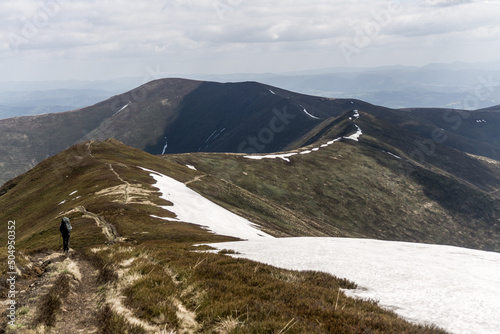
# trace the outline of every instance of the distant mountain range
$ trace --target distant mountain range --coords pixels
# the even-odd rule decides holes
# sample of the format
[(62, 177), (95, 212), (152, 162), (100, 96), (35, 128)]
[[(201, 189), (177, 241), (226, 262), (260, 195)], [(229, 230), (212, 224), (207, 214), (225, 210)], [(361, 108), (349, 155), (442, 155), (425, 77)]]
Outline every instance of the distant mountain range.
[(468, 109), (478, 109), (500, 104), (500, 64), (493, 62), (478, 64), (457, 63), (451, 64), (432, 64), (420, 67), (397, 66), (373, 68), (342, 68), (318, 71), (302, 72), (279, 76), (273, 76), (256, 80), (301, 93), (329, 97), (349, 97), (392, 108), (420, 107)]
[(249, 73), (217, 75), (201, 74), (175, 74), (162, 72), (158, 66), (155, 70), (147, 68), (145, 77), (130, 77), (111, 80), (85, 81), (7, 82), (0, 82), (0, 119), (4, 118), (72, 110), (91, 105), (155, 79), (167, 77), (180, 77), (204, 81), (233, 82), (256, 81), (303, 94), (333, 98), (352, 98), (392, 108), (425, 107), (433, 107), (463, 109), (480, 109), (500, 104), (500, 62), (493, 62), (469, 64), (456, 62), (452, 64), (431, 64), (421, 67), (397, 66), (369, 68), (330, 68), (289, 73), (273, 73), (253, 74)]

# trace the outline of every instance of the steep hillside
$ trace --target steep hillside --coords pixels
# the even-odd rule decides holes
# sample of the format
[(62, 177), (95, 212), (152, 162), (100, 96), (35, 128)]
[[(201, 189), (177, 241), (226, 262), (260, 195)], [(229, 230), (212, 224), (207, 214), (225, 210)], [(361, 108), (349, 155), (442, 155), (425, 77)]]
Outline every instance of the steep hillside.
[(27, 170), (42, 160), (59, 152), (78, 142), (89, 140), (104, 140), (108, 138), (115, 138), (133, 147), (155, 154), (177, 152), (268, 152), (280, 150), (297, 137), (306, 133), (324, 117), (341, 114), (347, 110), (345, 101), (335, 101), (296, 94), (256, 83), (244, 83), (224, 84), (177, 79), (165, 79), (151, 82), (126, 93), (111, 98), (93, 106), (69, 112), (15, 118), (0, 120), (0, 184)]
[[(113, 138), (117, 132), (130, 142), (137, 140), (136, 147), (143, 148), (150, 142), (157, 139), (158, 134), (154, 132), (154, 125), (166, 121), (160, 117), (163, 112), (166, 118), (175, 112), (175, 107), (164, 106), (164, 110), (159, 111), (159, 115), (157, 110), (142, 114), (140, 104), (155, 99), (155, 93), (162, 92), (163, 98), (177, 101), (196, 87), (198, 82), (183, 81), (183, 85), (179, 84), (174, 80), (168, 80), (164, 82), (153, 82), (121, 95), (109, 99), (93, 106), (69, 112), (12, 118), (0, 120), (0, 153), (1, 183), (31, 168), (44, 159), (60, 152), (72, 145), (88, 137), (105, 138)], [(121, 121), (120, 114), (123, 106), (132, 101), (136, 101), (132, 106), (137, 106), (137, 117), (142, 118), (139, 124), (135, 118), (129, 121)], [(128, 131), (131, 126), (144, 129), (139, 137)], [(96, 130), (100, 127), (108, 129), (106, 133)]]
[[(350, 112), (338, 118), (326, 121), (301, 139), (291, 151), (265, 155), (199, 154), (165, 155), (167, 160), (190, 165), (230, 184), (239, 191), (212, 191), (205, 189), (203, 183), (196, 183), (193, 187), (216, 201), (232, 204), (242, 214), (250, 214), (252, 220), (261, 224), (275, 220), (284, 235), (347, 236), (446, 244), (498, 251), (500, 247), (496, 239), (500, 232), (498, 190), (500, 186), (500, 165), (496, 161), (470, 156), (442, 145), (436, 145), (433, 154), (421, 160), (415, 153), (421, 148), (414, 142), (425, 140), (408, 131), (400, 130), (365, 113)], [(254, 199), (266, 200), (271, 206), (261, 207)]]
[[(253, 227), (273, 235), (327, 234), (332, 232), (332, 227), (321, 229), (321, 224), (311, 225), (318, 214), (302, 222), (302, 208), (261, 196), (258, 189), (270, 188), (272, 184), (255, 184), (256, 190), (252, 192), (240, 186), (236, 170), (227, 170), (227, 176), (206, 173), (127, 146), (114, 140), (103, 142), (88, 142), (77, 145), (44, 161), (28, 172), (6, 183), (0, 190), (0, 221), (15, 221), (16, 241), (16, 268), (19, 272), (17, 302), (18, 312), (15, 328), (5, 327), (8, 333), (34, 333), (45, 328), (58, 332), (65, 330), (107, 333), (154, 333), (163, 330), (182, 333), (287, 331), (292, 328), (297, 333), (318, 333), (371, 331), (381, 333), (445, 333), (433, 327), (410, 324), (372, 302), (348, 299), (341, 290), (355, 287), (354, 283), (318, 272), (298, 272), (282, 270), (245, 260), (230, 258), (224, 255), (200, 252), (210, 247), (193, 246), (200, 243), (235, 240), (234, 238), (210, 233), (198, 224), (177, 219), (184, 210), (206, 212), (206, 204), (197, 197), (190, 197), (182, 202), (168, 195), (176, 189), (193, 188), (208, 197), (217, 198), (217, 203), (259, 224)], [(246, 166), (241, 172), (257, 182), (259, 174), (274, 169), (277, 175), (304, 193), (308, 191), (308, 179), (292, 178), (283, 171), (295, 167), (306, 170), (313, 167), (333, 180), (340, 165), (328, 167), (333, 161), (328, 158), (314, 167), (308, 154), (290, 156), (290, 162), (283, 160), (250, 160), (242, 154), (200, 154), (181, 155), (200, 166), (209, 163), (211, 158), (219, 164)], [(67, 216), (72, 220), (73, 230), (70, 245), (72, 249), (68, 257), (57, 253), (60, 248), (58, 224), (62, 216)], [(337, 153), (347, 154), (358, 146), (352, 139), (346, 139), (314, 152), (342, 161)], [(357, 230), (335, 227), (339, 235), (360, 234)], [(0, 260), (6, 262), (7, 252), (3, 247)], [(322, 204), (328, 204), (324, 196), (315, 196)], [(6, 234), (7, 224), (1, 224), (0, 233)], [(0, 293), (5, 298), (6, 289), (2, 286)], [(345, 137), (354, 138), (350, 132)]]
[(473, 154), (486, 156), (500, 161), (500, 137), (497, 130), (500, 123), (500, 111), (499, 106), (481, 110), (473, 111), (450, 109), (407, 109), (403, 110), (409, 119), (407, 120), (399, 120), (397, 124), (415, 133), (432, 139), (434, 133), (441, 132), (439, 141), (458, 150)]

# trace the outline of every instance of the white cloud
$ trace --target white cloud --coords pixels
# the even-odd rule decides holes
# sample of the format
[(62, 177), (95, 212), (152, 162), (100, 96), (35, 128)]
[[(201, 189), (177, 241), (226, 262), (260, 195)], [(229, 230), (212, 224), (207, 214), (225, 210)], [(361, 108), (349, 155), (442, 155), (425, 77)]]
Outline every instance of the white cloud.
[(455, 6), (472, 3), (476, 2), (476, 0), (426, 0), (423, 4), (424, 6), (445, 7), (450, 7)]
[[(262, 0), (247, 1), (239, 0), (153, 0), (143, 1), (121, 0), (66, 1), (60, 0), (13, 0), (0, 2), (0, 55), (3, 59), (0, 70), (12, 78), (12, 66), (20, 61), (29, 62), (34, 66), (44, 58), (46, 69), (36, 72), (45, 75), (58, 71), (57, 64), (83, 61), (97, 69), (81, 68), (82, 76), (111, 77), (133, 75), (132, 70), (163, 64), (179, 72), (241, 72), (291, 70), (348, 65), (386, 65), (392, 63), (419, 64), (424, 58), (421, 53), (434, 54), (444, 45), (452, 49), (463, 49), (463, 45), (474, 42), (475, 48), (459, 55), (450, 51), (434, 59), (441, 61), (444, 56), (449, 62), (478, 60), (498, 50), (500, 25), (497, 18), (498, 1), (448, 0), (377, 1), (295, 0), (271, 2)], [(368, 32), (372, 33), (348, 64), (339, 47), (340, 43), (353, 43)], [(112, 63), (116, 59), (127, 59), (131, 69), (119, 74), (114, 66), (106, 72), (104, 64)]]

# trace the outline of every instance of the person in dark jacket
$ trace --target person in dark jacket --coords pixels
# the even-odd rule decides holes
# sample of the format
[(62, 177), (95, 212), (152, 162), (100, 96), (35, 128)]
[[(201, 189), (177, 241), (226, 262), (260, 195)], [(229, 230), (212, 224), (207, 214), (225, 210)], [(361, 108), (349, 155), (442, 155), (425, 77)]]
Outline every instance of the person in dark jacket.
[(64, 252), (67, 254), (69, 251), (69, 243), (70, 235), (72, 228), (69, 218), (65, 217), (63, 217), (59, 228), (62, 235)]

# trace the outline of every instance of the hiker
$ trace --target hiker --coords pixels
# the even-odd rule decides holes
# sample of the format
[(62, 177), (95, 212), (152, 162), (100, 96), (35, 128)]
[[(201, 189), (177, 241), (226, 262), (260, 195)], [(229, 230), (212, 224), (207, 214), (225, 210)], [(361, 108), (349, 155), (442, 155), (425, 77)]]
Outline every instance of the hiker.
[(72, 229), (69, 218), (65, 217), (63, 217), (59, 228), (62, 236), (63, 242), (63, 249), (66, 254), (69, 252), (69, 245), (70, 233)]

